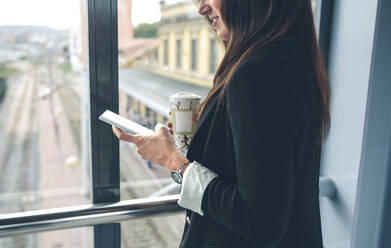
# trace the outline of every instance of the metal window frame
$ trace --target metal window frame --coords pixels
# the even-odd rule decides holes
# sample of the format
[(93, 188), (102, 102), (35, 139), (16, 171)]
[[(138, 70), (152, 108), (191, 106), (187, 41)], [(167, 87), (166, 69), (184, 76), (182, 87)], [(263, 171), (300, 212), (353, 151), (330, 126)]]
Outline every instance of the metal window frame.
[[(74, 206), (61, 208), (37, 210), (0, 215), (0, 238), (15, 236), (26, 234), (56, 230), (105, 224), (116, 223), (123, 221), (139, 218), (147, 218), (153, 216), (163, 216), (181, 213), (185, 211), (176, 203), (179, 199), (179, 195), (164, 196), (127, 200), (114, 203), (94, 204)], [(320, 197), (326, 197), (333, 198), (336, 193), (335, 185), (330, 179), (321, 177), (319, 184), (319, 193)], [(106, 233), (100, 237), (107, 238)], [(111, 243), (108, 247), (112, 247)]]
[(316, 0), (316, 6), (314, 12), (314, 18), (315, 24), (318, 34), (319, 46), (322, 54), (325, 67), (328, 69), (329, 53), (331, 34), (333, 16), (334, 0)]
[(376, 248), (391, 247), (391, 238), (389, 234), (391, 227), (391, 126), (391, 70), (388, 68), (391, 63), (391, 28), (389, 24), (391, 21), (391, 2), (384, 0), (378, 0), (376, 23), (369, 85), (367, 103), (362, 151), (360, 166), (352, 240), (352, 247), (357, 248)]
[[(90, 97), (91, 158), (92, 166), (92, 200), (93, 204), (102, 203), (116, 202), (120, 201), (120, 178), (119, 155), (119, 141), (113, 134), (110, 126), (98, 120), (99, 115), (107, 109), (118, 113), (118, 31), (117, 0), (87, 0), (88, 34), (89, 65)], [(101, 248), (107, 247), (120, 248), (121, 238), (120, 223), (104, 224), (94, 226), (94, 247)]]
[[(153, 198), (149, 198), (128, 200), (110, 204), (95, 204), (76, 206), (61, 208), (39, 210), (0, 215), (0, 238), (9, 237), (40, 232), (80, 227), (102, 224), (107, 224), (140, 218), (145, 218), (153, 216), (165, 216), (180, 213), (185, 210), (176, 203), (180, 195), (172, 195)], [(113, 244), (106, 242), (107, 247), (114, 247)], [(106, 233), (100, 237), (107, 240)]]

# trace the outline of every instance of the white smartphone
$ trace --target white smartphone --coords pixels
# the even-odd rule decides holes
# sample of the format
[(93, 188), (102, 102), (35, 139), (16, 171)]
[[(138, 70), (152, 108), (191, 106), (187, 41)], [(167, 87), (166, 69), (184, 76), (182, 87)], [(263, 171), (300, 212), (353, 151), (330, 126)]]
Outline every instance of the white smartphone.
[(143, 126), (126, 118), (119, 115), (109, 110), (106, 110), (103, 114), (99, 116), (99, 120), (103, 121), (116, 127), (121, 129), (122, 131), (133, 134), (144, 134), (144, 135), (148, 134), (152, 134), (155, 132), (154, 131)]

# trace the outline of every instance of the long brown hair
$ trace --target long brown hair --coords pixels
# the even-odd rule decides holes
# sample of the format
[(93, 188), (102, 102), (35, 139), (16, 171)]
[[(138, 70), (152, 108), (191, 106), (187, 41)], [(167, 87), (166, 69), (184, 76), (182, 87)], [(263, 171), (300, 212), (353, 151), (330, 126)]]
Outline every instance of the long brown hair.
[[(202, 101), (198, 110), (199, 117), (206, 103), (216, 92), (220, 90), (218, 99), (217, 112), (223, 103), (224, 95), (231, 76), (237, 66), (248, 56), (254, 51), (271, 43), (286, 35), (292, 35), (303, 43), (305, 49), (312, 69), (313, 75), (317, 82), (321, 99), (321, 124), (319, 136), (321, 142), (327, 137), (330, 127), (330, 98), (331, 96), (329, 83), (317, 39), (312, 10), (311, 0), (221, 0), (221, 17), (228, 29), (230, 34), (229, 41), (223, 42), (225, 49), (225, 54), (215, 74), (213, 81), (213, 86), (206, 98)], [(208, 18), (205, 19), (211, 24)]]

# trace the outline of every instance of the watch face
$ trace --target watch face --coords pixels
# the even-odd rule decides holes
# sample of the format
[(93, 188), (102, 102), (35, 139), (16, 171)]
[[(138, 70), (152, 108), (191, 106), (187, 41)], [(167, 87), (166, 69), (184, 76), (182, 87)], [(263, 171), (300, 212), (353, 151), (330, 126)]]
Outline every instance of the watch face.
[(182, 179), (178, 172), (176, 171), (172, 171), (171, 174), (172, 179), (177, 183), (180, 184), (182, 183)]

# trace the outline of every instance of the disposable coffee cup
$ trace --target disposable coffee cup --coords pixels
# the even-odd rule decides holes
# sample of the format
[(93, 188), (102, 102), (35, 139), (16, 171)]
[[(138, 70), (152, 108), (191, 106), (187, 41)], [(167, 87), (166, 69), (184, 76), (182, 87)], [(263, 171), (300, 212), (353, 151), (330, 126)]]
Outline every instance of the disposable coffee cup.
[(202, 98), (199, 96), (192, 93), (186, 92), (179, 92), (169, 97), (171, 115), (172, 129), (175, 143), (177, 148), (184, 153), (186, 153), (189, 147), (191, 141), (193, 137), (196, 126), (196, 121), (195, 121), (198, 108), (200, 104)]

